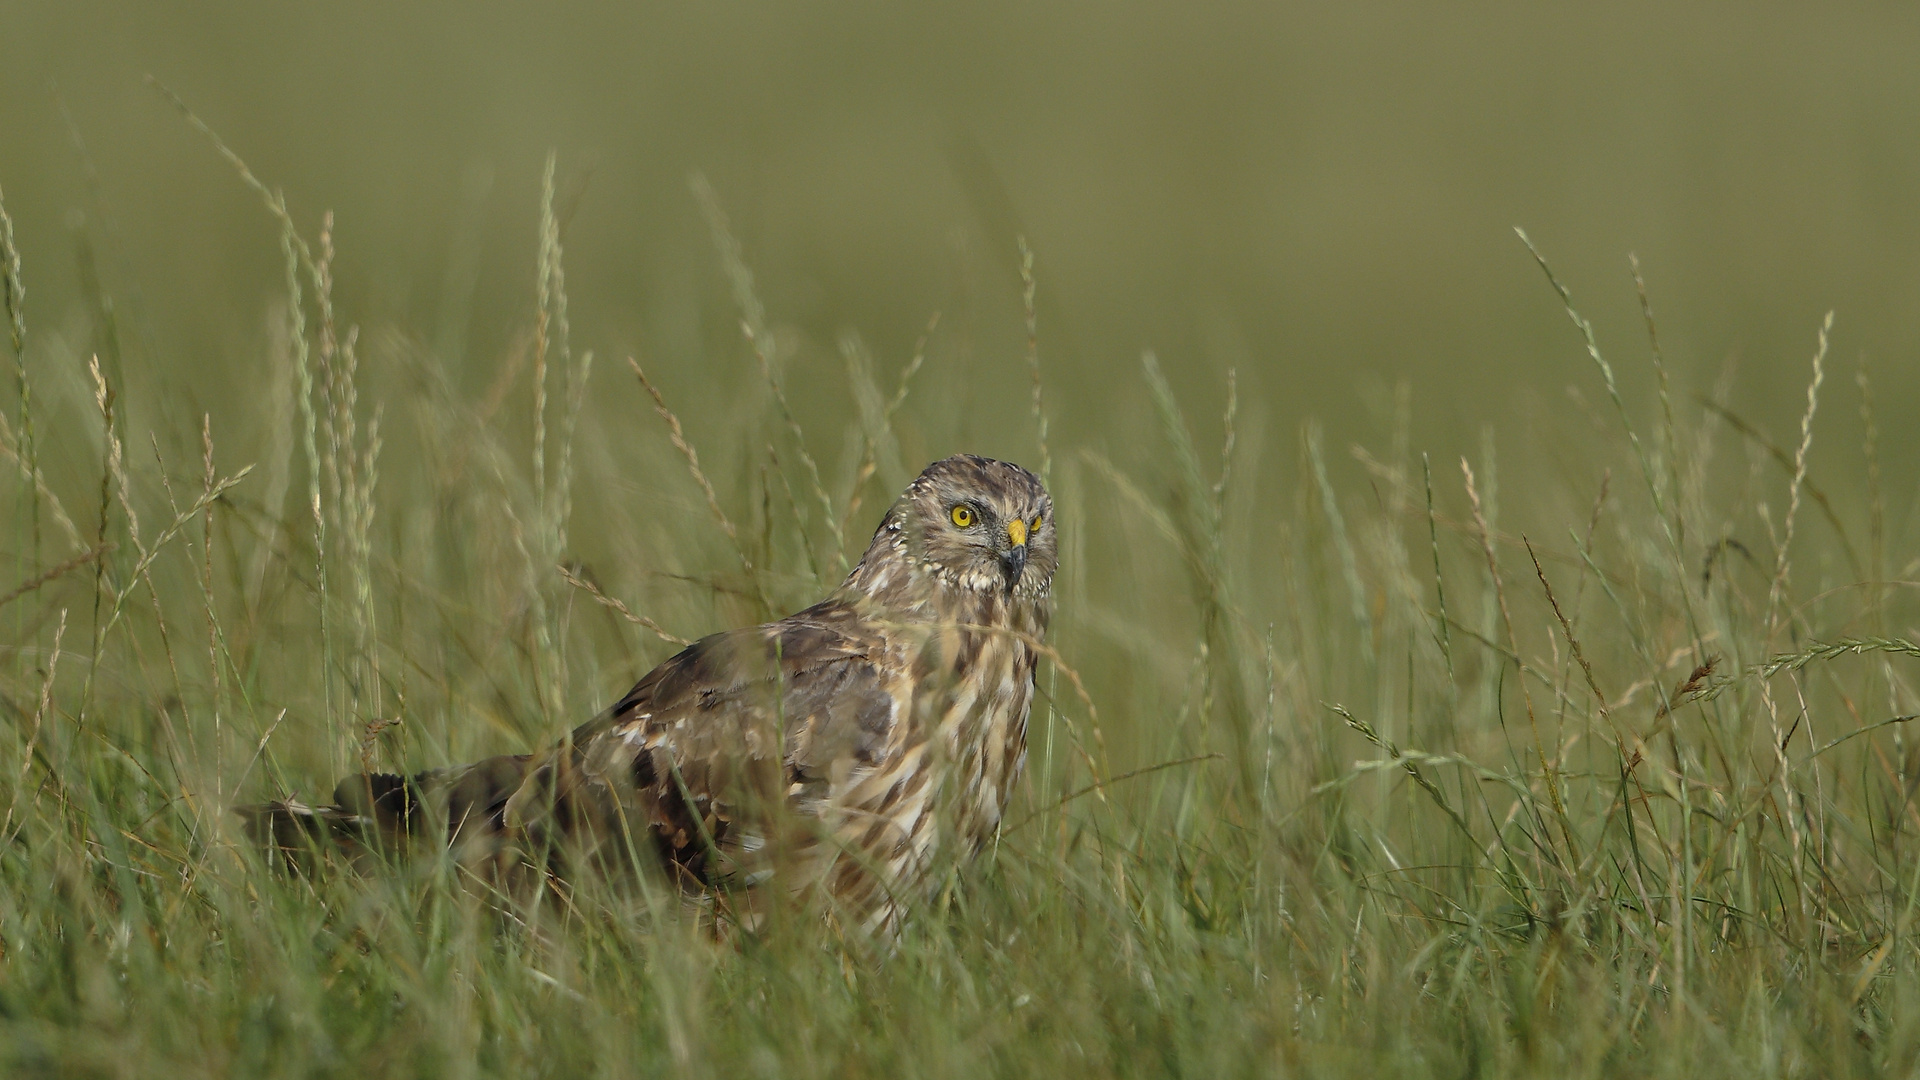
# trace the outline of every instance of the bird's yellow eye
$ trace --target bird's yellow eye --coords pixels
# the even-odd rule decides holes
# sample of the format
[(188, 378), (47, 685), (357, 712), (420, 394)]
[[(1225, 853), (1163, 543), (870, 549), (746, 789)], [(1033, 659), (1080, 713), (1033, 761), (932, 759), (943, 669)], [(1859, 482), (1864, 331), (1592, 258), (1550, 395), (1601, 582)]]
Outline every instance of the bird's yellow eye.
[(970, 507), (963, 505), (956, 505), (951, 510), (950, 517), (955, 526), (966, 529), (976, 523), (977, 517), (975, 513)]
[(1031, 520), (1029, 524), (1029, 529), (1030, 533), (1037, 533), (1041, 527), (1042, 523), (1042, 516), (1036, 515)]

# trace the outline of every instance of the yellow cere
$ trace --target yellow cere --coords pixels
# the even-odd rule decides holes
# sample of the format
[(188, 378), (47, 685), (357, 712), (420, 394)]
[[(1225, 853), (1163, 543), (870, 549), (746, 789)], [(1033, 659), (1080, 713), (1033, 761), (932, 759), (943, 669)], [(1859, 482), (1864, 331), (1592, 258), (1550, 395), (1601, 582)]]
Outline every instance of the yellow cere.
[(1025, 544), (1028, 537), (1028, 525), (1026, 521), (1016, 518), (1008, 523), (1008, 533), (1011, 543), (1017, 547)]
[(975, 521), (975, 515), (971, 508), (963, 505), (957, 505), (951, 509), (951, 519), (956, 526), (963, 528), (971, 527)]

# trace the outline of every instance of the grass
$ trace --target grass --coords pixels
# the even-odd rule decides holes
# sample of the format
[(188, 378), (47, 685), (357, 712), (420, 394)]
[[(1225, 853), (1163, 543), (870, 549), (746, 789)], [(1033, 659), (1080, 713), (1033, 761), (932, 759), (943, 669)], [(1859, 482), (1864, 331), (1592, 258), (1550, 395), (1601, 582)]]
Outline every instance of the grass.
[[(1370, 484), (1341, 486), (1326, 429), (1307, 426), (1291, 484), (1243, 424), (1232, 378), (1211, 394), (1145, 356), (1133, 389), (1154, 424), (1128, 462), (1046, 426), (1045, 332), (1032, 313), (1036, 259), (1021, 239), (1035, 464), (1050, 474), (1064, 534), (1058, 617), (1014, 822), (977, 864), (955, 867), (897, 944), (834, 939), (803, 918), (720, 943), (656, 883), (578, 882), (570, 896), (489, 897), (444, 861), (299, 877), (273, 872), (242, 842), (228, 804), (292, 791), (317, 795), (348, 767), (422, 767), (542, 746), (689, 637), (797, 608), (830, 588), (900, 482), (952, 441), (951, 417), (912, 393), (916, 372), (944, 361), (937, 323), (890, 380), (856, 337), (840, 342), (847, 390), (837, 411), (803, 412), (786, 391), (796, 356), (762, 304), (718, 192), (694, 179), (746, 334), (702, 362), (750, 367), (760, 389), (725, 413), (682, 416), (640, 363), (601, 367), (571, 344), (556, 163), (547, 165), (525, 348), (498, 358), (486, 394), (462, 394), (442, 357), (402, 330), (362, 335), (334, 309), (330, 221), (309, 240), (276, 192), (215, 140), (282, 230), (286, 294), (245, 415), (227, 426), (32, 329), (10, 229), (0, 228), (16, 387), (0, 436), (11, 545), (0, 688), (0, 1062), (17, 1075), (475, 1076), (1292, 1075), (1850, 1076), (1911, 1072), (1920, 1061), (1920, 863), (1915, 691), (1910, 506), (1886, 505), (1867, 369), (1859, 370), (1865, 505), (1816, 488), (1811, 461), (1836, 431), (1820, 327), (1797, 441), (1778, 447), (1715, 396), (1691, 403), (1672, 391), (1645, 285), (1639, 286), (1660, 393), (1650, 425), (1622, 398), (1601, 346), (1541, 257), (1612, 408), (1601, 430), (1573, 405), (1542, 453), (1578, 463), (1557, 481), (1499, 465), (1491, 436), (1458, 468), (1414, 451), (1404, 388), (1386, 450), (1352, 446)], [(1211, 395), (1224, 445), (1200, 446), (1185, 410)], [(1865, 565), (1843, 523), (1868, 521)], [(1506, 518), (1551, 524), (1533, 536), (1506, 531)]]

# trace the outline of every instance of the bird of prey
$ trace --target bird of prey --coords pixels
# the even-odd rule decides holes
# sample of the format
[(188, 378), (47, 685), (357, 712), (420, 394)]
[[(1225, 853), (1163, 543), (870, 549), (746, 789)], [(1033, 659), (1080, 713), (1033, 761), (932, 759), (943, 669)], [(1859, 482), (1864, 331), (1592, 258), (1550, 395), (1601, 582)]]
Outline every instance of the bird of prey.
[(888, 510), (859, 564), (827, 599), (776, 622), (707, 636), (656, 667), (607, 710), (544, 753), (495, 757), (465, 766), (401, 776), (375, 773), (347, 778), (324, 807), (289, 800), (238, 808), (254, 837), (290, 856), (334, 846), (358, 856), (431, 842), (448, 844), (461, 862), (506, 872), (654, 862), (691, 894), (755, 895), (768, 888), (824, 897), (842, 924), (889, 932), (926, 889), (935, 854), (971, 856), (996, 832), (1023, 764), (1036, 661), (1047, 628), (1057, 552), (1052, 502), (1038, 477), (1012, 463), (963, 455), (929, 464)]

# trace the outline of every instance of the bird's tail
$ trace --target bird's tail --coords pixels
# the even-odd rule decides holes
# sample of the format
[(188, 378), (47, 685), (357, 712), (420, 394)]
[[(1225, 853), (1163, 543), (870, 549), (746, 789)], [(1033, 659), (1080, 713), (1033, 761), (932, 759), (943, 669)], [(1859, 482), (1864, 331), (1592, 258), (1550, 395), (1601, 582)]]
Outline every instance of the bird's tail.
[(394, 850), (421, 832), (429, 786), (438, 787), (436, 774), (423, 773), (412, 776), (377, 773), (347, 777), (336, 786), (331, 803), (315, 806), (295, 798), (233, 807), (253, 843), (301, 865), (320, 853), (341, 852), (356, 857), (378, 850)]
[(344, 854), (354, 861), (377, 853), (398, 854), (428, 841), (446, 844), (500, 839), (506, 831), (504, 808), (535, 768), (532, 757), (521, 755), (490, 758), (471, 765), (404, 775), (381, 773), (358, 774), (339, 781), (328, 804), (312, 805), (295, 798), (233, 807), (251, 841), (296, 866), (308, 866), (317, 855)]

